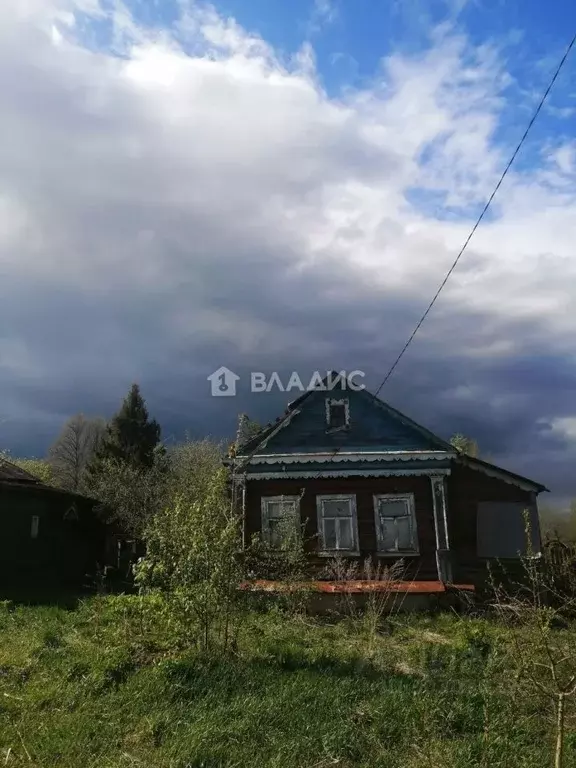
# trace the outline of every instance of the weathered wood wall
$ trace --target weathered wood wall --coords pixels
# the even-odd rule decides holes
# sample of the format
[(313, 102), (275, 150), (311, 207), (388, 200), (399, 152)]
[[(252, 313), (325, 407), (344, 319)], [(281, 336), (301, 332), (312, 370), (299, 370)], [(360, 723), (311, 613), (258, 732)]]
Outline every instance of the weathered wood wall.
[[(304, 479), (300, 480), (253, 480), (247, 482), (246, 503), (246, 531), (249, 539), (261, 530), (261, 500), (262, 496), (299, 495), (305, 489), (300, 503), (301, 521), (305, 525), (306, 545), (311, 557), (311, 562), (316, 569), (326, 565), (326, 558), (313, 556), (317, 548), (317, 517), (316, 496), (324, 494), (356, 494), (360, 556), (357, 560), (361, 563), (368, 557), (376, 554), (376, 535), (373, 494), (413, 493), (415, 497), (415, 507), (420, 556), (406, 556), (405, 561), (410, 578), (437, 579), (435, 555), (435, 534), (433, 516), (431, 483), (429, 477), (409, 477)], [(379, 559), (385, 566), (392, 565), (398, 558), (386, 556)]]
[(454, 465), (447, 483), (448, 492), (447, 497), (448, 519), (452, 557), (454, 582), (480, 583), (487, 577), (487, 559), (478, 557), (477, 550), (477, 511), (479, 502), (515, 502), (524, 503), (528, 506), (532, 504), (532, 494), (516, 486), (461, 465)]
[[(436, 567), (436, 546), (431, 485), (428, 476), (405, 477), (280, 480), (249, 480), (247, 484), (246, 503), (246, 531), (248, 538), (261, 530), (261, 496), (298, 495), (304, 490), (300, 505), (301, 521), (306, 524), (305, 529), (311, 564), (318, 568), (325, 564), (325, 558), (314, 556), (317, 549), (317, 519), (316, 496), (323, 494), (356, 494), (360, 551), (359, 561), (376, 554), (376, 536), (373, 499), (374, 494), (414, 493), (420, 555), (406, 557), (407, 577), (425, 580), (438, 578)], [(487, 560), (477, 555), (477, 515), (478, 503), (483, 501), (533, 503), (532, 494), (513, 485), (460, 465), (454, 465), (451, 474), (447, 479), (447, 513), (454, 583), (481, 583), (487, 576)], [(380, 562), (390, 565), (398, 558), (380, 557)]]
[[(97, 563), (103, 564), (107, 531), (105, 526), (98, 520), (92, 509), (92, 502), (52, 491), (0, 484), (0, 536), (2, 543), (2, 555), (0, 559), (0, 587), (13, 588), (20, 587), (43, 588), (49, 584), (58, 587), (83, 587), (95, 572)], [(31, 516), (39, 516), (38, 538), (31, 538)], [(64, 515), (74, 502), (79, 519), (64, 519)]]

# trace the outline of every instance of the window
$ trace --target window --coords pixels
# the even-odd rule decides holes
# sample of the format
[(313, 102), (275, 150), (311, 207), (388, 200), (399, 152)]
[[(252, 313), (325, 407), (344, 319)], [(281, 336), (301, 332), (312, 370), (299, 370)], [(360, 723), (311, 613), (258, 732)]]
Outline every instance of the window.
[(532, 551), (537, 554), (540, 550), (540, 542), (538, 512), (535, 504), (516, 502), (479, 502), (477, 509), (477, 555), (482, 558), (516, 558), (528, 554), (524, 515), (527, 509), (529, 513)]
[(347, 495), (324, 495), (317, 497), (318, 525), (321, 546), (321, 550), (326, 553), (332, 552), (354, 554), (358, 553), (358, 540), (355, 496)]
[(31, 518), (31, 538), (35, 539), (38, 537), (39, 527), (39, 516), (33, 515)]
[(349, 403), (348, 399), (330, 399), (326, 398), (326, 421), (329, 430), (341, 429), (347, 427), (349, 423)]
[(377, 550), (381, 553), (418, 553), (416, 526), (414, 506), (414, 496), (410, 495), (378, 495), (374, 497), (375, 519), (377, 538)]
[(281, 546), (282, 542), (292, 529), (296, 532), (300, 522), (299, 501), (299, 496), (276, 496), (274, 497), (262, 497), (261, 503), (262, 517), (262, 532), (264, 540), (272, 547), (277, 548)]

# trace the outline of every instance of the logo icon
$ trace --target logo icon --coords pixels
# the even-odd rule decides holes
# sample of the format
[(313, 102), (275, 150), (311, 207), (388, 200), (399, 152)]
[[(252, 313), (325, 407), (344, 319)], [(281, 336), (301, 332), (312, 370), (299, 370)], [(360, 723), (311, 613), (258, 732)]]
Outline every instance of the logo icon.
[(240, 377), (228, 368), (222, 366), (206, 378), (211, 383), (211, 395), (215, 397), (224, 396), (236, 396), (236, 383)]

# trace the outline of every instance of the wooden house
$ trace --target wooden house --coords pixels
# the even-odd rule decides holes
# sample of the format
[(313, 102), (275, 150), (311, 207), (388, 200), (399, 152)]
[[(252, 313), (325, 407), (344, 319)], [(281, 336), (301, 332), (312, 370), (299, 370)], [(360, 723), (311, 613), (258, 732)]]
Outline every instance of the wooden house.
[(368, 557), (386, 566), (402, 559), (413, 589), (444, 591), (446, 584), (475, 585), (485, 576), (487, 562), (494, 559), (515, 561), (526, 550), (525, 509), (530, 517), (533, 552), (541, 549), (536, 496), (545, 489), (544, 485), (482, 460), (461, 454), (451, 445), (365, 390), (350, 389), (343, 380), (331, 389), (326, 379), (322, 388), (307, 392), (290, 404), (281, 418), (238, 447), (232, 461), (234, 495), (242, 511), (245, 542), (258, 533), (272, 546), (278, 545), (280, 521), (291, 515), (303, 526), (311, 573), (321, 580), (326, 560), (338, 556), (361, 563)]
[(0, 596), (22, 593), (34, 598), (48, 591), (83, 588), (96, 573), (98, 565), (103, 565), (107, 552), (109, 529), (95, 512), (96, 502), (92, 499), (44, 484), (39, 479), (8, 461), (0, 459)]

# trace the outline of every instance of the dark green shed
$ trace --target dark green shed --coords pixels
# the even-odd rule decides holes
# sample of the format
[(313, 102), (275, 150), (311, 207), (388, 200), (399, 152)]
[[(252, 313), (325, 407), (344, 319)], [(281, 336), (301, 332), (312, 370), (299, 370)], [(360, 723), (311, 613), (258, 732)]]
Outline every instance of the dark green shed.
[(88, 584), (105, 560), (108, 530), (96, 513), (97, 501), (83, 496), (46, 485), (32, 475), (6, 460), (0, 460), (0, 596), (22, 589), (38, 592), (48, 589), (78, 589)]

